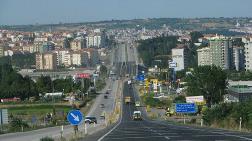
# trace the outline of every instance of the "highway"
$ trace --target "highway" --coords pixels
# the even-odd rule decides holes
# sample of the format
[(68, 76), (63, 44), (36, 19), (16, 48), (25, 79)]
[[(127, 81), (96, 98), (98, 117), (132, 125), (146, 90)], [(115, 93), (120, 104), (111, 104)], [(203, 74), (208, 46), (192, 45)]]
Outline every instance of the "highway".
[[(85, 141), (145, 141), (169, 141), (167, 140), (176, 141), (237, 141), (252, 140), (252, 134), (226, 130), (201, 127), (186, 126), (178, 125), (163, 121), (159, 121), (151, 120), (146, 116), (146, 111), (144, 107), (136, 108), (134, 104), (127, 105), (123, 103), (122, 106), (122, 114), (120, 120), (113, 127), (105, 129), (85, 138)], [(127, 96), (131, 96), (133, 99), (133, 104), (136, 100), (139, 101), (139, 97), (135, 90), (134, 86), (128, 85), (125, 81), (123, 89), (123, 97)], [(143, 121), (132, 121), (132, 115), (134, 110), (140, 110), (143, 114)], [(125, 73), (130, 73), (134, 74), (131, 69), (120, 69), (120, 75), (127, 74)], [(125, 68), (133, 67), (132, 66), (134, 62), (132, 59), (132, 64), (126, 60), (126, 66), (122, 66)], [(128, 47), (126, 50), (128, 58), (130, 52), (127, 52)]]
[[(132, 118), (133, 111), (138, 109), (133, 104), (129, 105), (123, 104), (123, 111), (122, 116), (120, 120), (115, 127), (105, 132), (99, 132), (93, 135), (84, 141), (117, 141), (115, 140), (122, 141), (155, 141), (153, 140), (164, 141), (170, 140), (177, 141), (237, 141), (252, 140), (252, 134), (236, 132), (234, 131), (230, 131), (219, 129), (204, 128), (188, 126), (176, 125), (166, 122), (149, 120), (144, 113), (144, 121), (133, 121)], [(125, 83), (123, 91), (123, 96), (129, 96), (134, 97), (138, 100), (138, 96), (136, 96), (133, 88)], [(144, 108), (141, 108), (137, 110), (141, 110), (143, 112)]]

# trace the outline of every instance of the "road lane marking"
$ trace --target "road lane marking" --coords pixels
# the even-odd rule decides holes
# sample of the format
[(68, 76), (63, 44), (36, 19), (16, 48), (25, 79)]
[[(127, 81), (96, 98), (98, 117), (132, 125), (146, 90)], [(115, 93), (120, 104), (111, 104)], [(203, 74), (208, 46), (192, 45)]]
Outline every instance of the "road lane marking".
[[(100, 138), (99, 137), (98, 141), (101, 141), (108, 135), (113, 131), (121, 124), (122, 120), (122, 116), (123, 108), (122, 110), (123, 106), (122, 104), (121, 107), (121, 112), (120, 119), (118, 123), (118, 124), (115, 125), (110, 131), (105, 134)], [(123, 94), (122, 95), (123, 97)]]
[(156, 138), (154, 139), (159, 138), (164, 138), (164, 136), (141, 136), (137, 137), (125, 137), (111, 138), (108, 139), (112, 140), (116, 140), (129, 139), (142, 139), (146, 138), (150, 139), (151, 138)]
[(169, 140), (171, 139), (167, 136), (164, 136), (164, 138)]
[(243, 139), (250, 140), (252, 141), (252, 138), (249, 138), (237, 135), (232, 135), (223, 133), (215, 132), (211, 132), (213, 133), (222, 135), (226, 136), (235, 137)]

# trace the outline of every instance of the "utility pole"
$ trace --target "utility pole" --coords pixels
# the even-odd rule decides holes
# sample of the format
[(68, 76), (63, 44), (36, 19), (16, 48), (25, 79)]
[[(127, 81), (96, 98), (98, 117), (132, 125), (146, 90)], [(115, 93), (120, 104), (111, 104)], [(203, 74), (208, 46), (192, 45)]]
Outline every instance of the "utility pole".
[(239, 126), (239, 131), (241, 131), (242, 125), (242, 117), (240, 117)]

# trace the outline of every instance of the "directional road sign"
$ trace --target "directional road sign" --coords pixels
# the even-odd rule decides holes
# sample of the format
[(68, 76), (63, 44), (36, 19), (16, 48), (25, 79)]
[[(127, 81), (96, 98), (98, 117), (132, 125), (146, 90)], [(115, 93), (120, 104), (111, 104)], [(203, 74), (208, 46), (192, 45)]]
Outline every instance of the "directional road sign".
[(195, 103), (178, 103), (180, 104), (176, 104), (175, 108), (176, 106), (176, 113), (196, 113), (196, 107)]
[(143, 74), (139, 74), (138, 76), (137, 74), (137, 80), (140, 81), (144, 81), (145, 77)]
[(78, 110), (73, 110), (69, 112), (67, 116), (68, 121), (73, 125), (77, 125), (81, 123), (83, 119), (83, 114)]

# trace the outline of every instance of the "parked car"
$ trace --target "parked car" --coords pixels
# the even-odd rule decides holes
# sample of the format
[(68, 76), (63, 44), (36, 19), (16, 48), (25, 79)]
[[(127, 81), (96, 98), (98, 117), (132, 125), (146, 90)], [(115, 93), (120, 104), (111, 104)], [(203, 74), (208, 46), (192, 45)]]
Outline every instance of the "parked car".
[(86, 117), (85, 118), (85, 123), (92, 124), (93, 123), (97, 124), (97, 120), (96, 117), (88, 116)]

